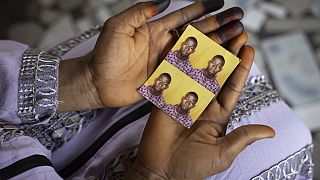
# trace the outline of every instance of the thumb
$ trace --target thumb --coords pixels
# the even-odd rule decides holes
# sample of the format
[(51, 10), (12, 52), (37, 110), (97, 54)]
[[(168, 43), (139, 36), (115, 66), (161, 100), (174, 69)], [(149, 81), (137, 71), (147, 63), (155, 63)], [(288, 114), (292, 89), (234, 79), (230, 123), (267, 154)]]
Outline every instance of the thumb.
[(233, 159), (249, 145), (259, 140), (266, 138), (273, 138), (275, 135), (275, 131), (271, 128), (267, 126), (263, 125), (246, 125), (238, 128), (234, 130), (228, 134), (224, 137), (220, 137), (223, 138), (225, 142), (227, 147), (226, 148), (230, 157)]
[(119, 14), (111, 18), (113, 23), (115, 20), (115, 24), (120, 24), (123, 26), (134, 28), (137, 28), (146, 23), (148, 19), (162, 12), (169, 6), (170, 2), (170, 0), (153, 0), (155, 1), (144, 2), (140, 2), (129, 8), (125, 10)]

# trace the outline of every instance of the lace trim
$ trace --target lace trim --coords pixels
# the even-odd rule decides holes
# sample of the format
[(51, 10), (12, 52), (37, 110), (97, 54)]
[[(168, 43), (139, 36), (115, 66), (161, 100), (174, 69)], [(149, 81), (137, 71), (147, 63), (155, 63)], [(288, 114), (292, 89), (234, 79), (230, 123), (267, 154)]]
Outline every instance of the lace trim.
[(57, 93), (58, 85), (58, 69), (60, 59), (48, 53), (33, 49), (27, 49), (24, 53), (22, 58), (20, 71), (19, 78), (18, 101), (18, 114), (23, 124), (38, 123), (49, 119), (55, 114), (57, 107), (58, 91)]
[(253, 112), (257, 112), (261, 110), (262, 108), (270, 106), (272, 103), (276, 103), (277, 102), (281, 99), (279, 95), (276, 90), (273, 89), (273, 87), (270, 82), (266, 80), (265, 76), (261, 75), (262, 76), (255, 76), (250, 79), (247, 83), (240, 97), (235, 109), (232, 113), (228, 124), (228, 128), (231, 128), (242, 119), (250, 116)]
[(308, 145), (286, 159), (255, 177), (251, 179), (254, 180), (270, 180), (291, 179), (295, 179), (297, 175), (303, 176), (307, 179), (312, 179), (313, 175), (313, 170), (314, 164), (312, 161), (312, 155), (313, 145)]

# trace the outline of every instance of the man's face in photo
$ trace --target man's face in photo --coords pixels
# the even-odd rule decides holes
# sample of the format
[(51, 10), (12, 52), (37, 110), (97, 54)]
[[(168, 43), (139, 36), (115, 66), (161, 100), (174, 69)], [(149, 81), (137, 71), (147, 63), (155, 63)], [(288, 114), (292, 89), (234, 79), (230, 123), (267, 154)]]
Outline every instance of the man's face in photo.
[(188, 56), (194, 52), (195, 52), (195, 49), (197, 45), (196, 46), (196, 42), (191, 39), (188, 39), (188, 38), (182, 43), (181, 47), (180, 52), (183, 56), (187, 57)]
[(170, 80), (167, 76), (163, 75), (161, 75), (157, 78), (156, 78), (153, 86), (155, 91), (161, 92), (169, 87), (170, 81)]
[(198, 101), (197, 97), (196, 97), (192, 94), (188, 93), (183, 97), (182, 98), (180, 104), (181, 108), (184, 110), (188, 111), (196, 106), (197, 101)]
[(208, 64), (207, 69), (209, 73), (214, 75), (215, 74), (216, 74), (222, 70), (223, 68), (223, 61), (222, 59), (218, 57), (214, 57), (213, 59), (208, 62)]

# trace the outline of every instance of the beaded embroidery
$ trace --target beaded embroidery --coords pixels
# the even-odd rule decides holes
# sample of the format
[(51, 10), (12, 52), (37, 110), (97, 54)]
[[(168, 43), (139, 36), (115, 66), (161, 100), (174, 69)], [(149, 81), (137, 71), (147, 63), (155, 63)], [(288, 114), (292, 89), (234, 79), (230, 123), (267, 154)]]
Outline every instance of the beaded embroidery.
[(314, 164), (312, 161), (312, 151), (313, 145), (308, 145), (286, 159), (255, 177), (251, 179), (254, 180), (280, 180), (285, 179), (287, 180), (292, 179), (296, 179), (297, 174), (298, 175), (302, 176), (307, 179), (311, 179), (313, 176), (313, 170)]
[(12, 125), (0, 123), (0, 144), (13, 138), (18, 136), (22, 136), (22, 135), (31, 137), (38, 140), (45, 147), (50, 150), (54, 150), (60, 147), (65, 143), (69, 141), (73, 136), (81, 131), (85, 127), (93, 120), (95, 119), (98, 110), (92, 110), (88, 111), (84, 111), (80, 112), (78, 111), (74, 112), (62, 113), (58, 114), (51, 118), (47, 124), (41, 124), (31, 125), (27, 124), (23, 125), (22, 124), (18, 125)]
[(280, 97), (276, 90), (274, 90), (271, 84), (266, 80), (265, 76), (261, 75), (262, 76), (255, 76), (250, 79), (245, 86), (237, 104), (234, 111), (232, 113), (229, 121), (228, 128), (231, 128), (234, 124), (238, 122), (242, 119), (246, 117), (248, 117), (254, 112), (260, 111), (263, 107), (267, 107), (274, 103), (278, 102), (280, 99)]
[(58, 87), (58, 73), (59, 63), (60, 59), (48, 53), (32, 49), (27, 49), (23, 55), (22, 59), (20, 72), (19, 77), (18, 102), (18, 114), (23, 124), (39, 123), (49, 119), (55, 114), (57, 108), (58, 102), (57, 103), (58, 95), (57, 91)]

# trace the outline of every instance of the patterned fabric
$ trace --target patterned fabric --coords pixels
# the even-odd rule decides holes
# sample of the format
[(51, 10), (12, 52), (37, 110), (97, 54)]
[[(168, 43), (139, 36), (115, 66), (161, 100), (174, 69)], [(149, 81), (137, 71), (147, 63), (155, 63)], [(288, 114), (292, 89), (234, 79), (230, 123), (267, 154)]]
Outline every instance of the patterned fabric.
[(133, 164), (137, 157), (138, 148), (134, 148), (134, 149), (127, 150), (127, 152), (121, 155), (117, 158), (113, 160), (105, 166), (105, 169), (101, 176), (100, 176), (95, 179), (104, 180), (119, 180), (124, 179), (125, 176), (128, 170)]
[(211, 79), (204, 76), (204, 74), (206, 70), (206, 68), (202, 69), (193, 69), (189, 74), (190, 77), (206, 88), (210, 91), (214, 93), (215, 94), (217, 94), (218, 90), (219, 90), (220, 86), (217, 80), (216, 81), (216, 76)]
[(270, 168), (259, 175), (251, 179), (254, 180), (283, 180), (283, 179), (287, 180), (296, 179), (298, 175), (303, 177), (303, 179), (312, 179), (313, 175), (313, 170), (314, 164), (312, 161), (312, 153), (313, 145), (308, 145), (289, 157)]
[(39, 123), (48, 120), (53, 117), (56, 111), (58, 104), (58, 80), (59, 58), (48, 53), (40, 51), (33, 49), (27, 49), (23, 55), (21, 63), (21, 67), (19, 76), (18, 105), (18, 114), (22, 122), (28, 124)]
[(47, 124), (41, 124), (31, 125), (27, 124), (23, 125), (12, 125), (8, 124), (0, 123), (0, 143), (7, 141), (15, 137), (25, 135), (23, 136), (28, 136), (38, 140), (43, 146), (50, 150), (55, 150), (60, 147), (67, 142), (76, 134), (77, 134), (93, 120), (96, 116), (97, 110), (89, 110), (91, 111), (75, 112), (61, 113), (56, 115), (52, 118), (51, 118)]
[(182, 60), (179, 60), (178, 56), (179, 50), (175, 50), (177, 51), (170, 51), (167, 55), (165, 59), (170, 63), (181, 71), (186, 74), (190, 74), (188, 73), (191, 72), (192, 68), (192, 66), (189, 61), (189, 57), (186, 58)]
[(257, 112), (261, 110), (263, 107), (267, 107), (274, 103), (279, 102), (277, 101), (281, 100), (279, 95), (277, 91), (275, 90), (274, 89), (270, 82), (262, 75), (263, 76), (256, 76), (251, 78), (247, 83), (242, 93), (236, 106), (236, 107), (232, 113), (229, 121), (228, 126), (229, 129), (233, 129), (233, 125), (237, 123), (242, 119), (246, 117), (249, 117), (253, 112)]
[(153, 95), (150, 90), (152, 89), (152, 86), (144, 86), (144, 85), (137, 91), (140, 93), (146, 98), (159, 108), (162, 108), (166, 106), (165, 100), (163, 99), (162, 92), (157, 96)]
[(189, 114), (189, 112), (183, 115), (179, 113), (178, 114), (178, 110), (179, 104), (174, 105), (170, 105), (170, 104), (168, 105), (164, 108), (163, 109), (164, 112), (180, 123), (186, 127), (189, 128), (192, 126), (193, 122)]

